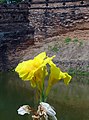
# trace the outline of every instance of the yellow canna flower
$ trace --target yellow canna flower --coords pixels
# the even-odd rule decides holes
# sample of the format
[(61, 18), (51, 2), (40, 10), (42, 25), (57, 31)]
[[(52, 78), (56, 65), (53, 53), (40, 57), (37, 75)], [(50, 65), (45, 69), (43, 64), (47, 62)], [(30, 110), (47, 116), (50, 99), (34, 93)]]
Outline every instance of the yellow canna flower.
[(19, 63), (15, 70), (18, 74), (19, 72), (19, 77), (23, 79), (21, 80), (31, 80), (34, 76), (35, 70), (36, 72), (38, 68), (39, 70), (40, 64), (41, 66), (43, 62), (46, 57), (46, 53), (44, 52), (42, 53), (37, 56), (32, 60), (23, 61), (22, 63)]
[(22, 63), (19, 63), (15, 70), (19, 75), (19, 77), (23, 80), (27, 81), (30, 80), (32, 88), (33, 87), (39, 86), (37, 87), (41, 90), (40, 91), (42, 90), (44, 80), (48, 73), (47, 70), (46, 64), (50, 62), (54, 57), (55, 56), (48, 58), (50, 57), (47, 57), (45, 52), (43, 52), (41, 53), (32, 60), (23, 61)]
[(69, 73), (64, 73), (59, 69), (61, 68), (58, 68), (51, 60), (49, 64), (50, 64), (50, 73), (49, 77), (48, 84), (46, 91), (46, 97), (48, 95), (50, 90), (54, 84), (56, 84), (59, 80), (64, 79), (64, 83), (67, 85), (68, 85), (71, 79), (71, 76), (67, 74)]

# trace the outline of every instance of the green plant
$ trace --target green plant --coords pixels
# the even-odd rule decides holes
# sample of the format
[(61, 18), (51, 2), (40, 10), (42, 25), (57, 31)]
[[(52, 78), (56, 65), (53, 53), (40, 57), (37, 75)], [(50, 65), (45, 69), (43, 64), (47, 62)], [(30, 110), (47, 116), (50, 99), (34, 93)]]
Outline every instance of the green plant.
[(73, 42), (75, 43), (80, 41), (76, 38), (74, 38)]
[(68, 72), (73, 78), (75, 82), (79, 82), (85, 84), (89, 84), (89, 71), (85, 71), (78, 68), (79, 69), (71, 68), (68, 70)]
[(54, 52), (58, 52), (59, 50), (58, 46), (56, 44), (53, 46), (48, 46), (48, 48), (49, 50)]
[(53, 52), (58, 52), (59, 50), (57, 46), (55, 45), (52, 49)]
[(0, 3), (5, 3), (7, 1), (5, 0), (0, 0)]
[(81, 40), (79, 43), (79, 46), (82, 46), (83, 44), (83, 42)]
[(65, 38), (65, 42), (67, 45), (70, 41), (71, 43), (71, 38), (67, 37)]

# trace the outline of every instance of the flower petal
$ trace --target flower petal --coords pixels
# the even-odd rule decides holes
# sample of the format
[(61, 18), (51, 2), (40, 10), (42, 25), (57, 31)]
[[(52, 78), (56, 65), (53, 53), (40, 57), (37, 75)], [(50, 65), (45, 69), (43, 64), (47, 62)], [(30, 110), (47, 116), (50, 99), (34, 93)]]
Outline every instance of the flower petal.
[(56, 116), (52, 116), (52, 120), (57, 120), (57, 117)]
[(62, 79), (64, 79), (64, 83), (67, 85), (68, 85), (72, 77), (67, 73), (65, 73), (65, 77)]
[(45, 107), (46, 113), (50, 116), (55, 116), (56, 114), (56, 113), (53, 109), (48, 103), (42, 102), (40, 104), (44, 109)]
[(64, 83), (67, 85), (68, 85), (71, 79), (71, 76), (67, 74), (69, 73), (62, 72), (60, 69), (61, 68), (59, 68), (51, 61), (50, 60), (50, 65), (51, 69), (50, 67), (50, 73), (49, 77), (48, 84), (46, 91), (46, 95), (47, 97), (49, 93), (51, 88), (52, 88), (53, 84), (54, 85), (60, 80), (64, 79)]
[(18, 114), (23, 115), (27, 113), (27, 114), (31, 114), (30, 113), (31, 110), (29, 105), (25, 105), (21, 106), (17, 111), (18, 111)]
[[(24, 61), (21, 63), (19, 63), (15, 70), (19, 75), (19, 76), (21, 79), (26, 81), (29, 80), (31, 81), (31, 85), (32, 87), (36, 87), (38, 81), (39, 83), (39, 81), (42, 82), (41, 79), (42, 81), (43, 75), (43, 70), (42, 70), (44, 66), (44, 63), (43, 65), (45, 58), (46, 60), (47, 55), (46, 57), (46, 52), (43, 52), (41, 53), (35, 57), (33, 58), (35, 59), (31, 60)], [(45, 73), (47, 76), (47, 72), (45, 69)]]
[(43, 52), (41, 53), (35, 57), (33, 58), (36, 59), (45, 59), (46, 57), (46, 52)]

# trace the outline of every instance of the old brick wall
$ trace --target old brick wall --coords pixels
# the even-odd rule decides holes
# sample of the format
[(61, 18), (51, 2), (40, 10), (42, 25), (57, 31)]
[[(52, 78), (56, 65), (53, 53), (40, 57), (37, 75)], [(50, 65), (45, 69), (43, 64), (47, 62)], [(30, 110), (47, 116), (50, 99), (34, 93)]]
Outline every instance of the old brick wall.
[[(89, 21), (88, 19), (89, 17), (88, 10), (89, 12), (89, 5), (87, 8), (86, 5), (89, 4), (89, 2), (88, 1), (84, 1), (82, 2), (78, 0), (78, 2), (67, 2), (48, 4), (48, 8), (46, 9), (39, 9), (43, 7), (45, 8), (46, 6), (46, 4), (31, 4), (31, 7), (29, 7), (29, 21), (32, 26), (34, 26), (35, 30), (35, 38), (42, 37), (40, 38), (44, 37), (43, 38), (51, 36), (60, 35), (62, 33), (67, 32), (65, 31), (76, 29), (76, 23), (80, 23), (85, 21)], [(74, 7), (76, 6), (85, 6), (83, 7)], [(56, 9), (55, 9), (56, 7), (61, 7)], [(34, 8), (39, 8), (37, 9), (32, 9)], [(32, 0), (35, 1), (37, 2), (37, 0)], [(72, 6), (71, 9), (69, 6)], [(68, 5), (69, 8), (67, 8)], [(54, 9), (51, 9), (52, 8)]]
[[(34, 43), (34, 29), (33, 27), (29, 25), (28, 14), (28, 8), (27, 4), (23, 3), (18, 3), (20, 4), (9, 4), (11, 5), (4, 4), (0, 4), (0, 70), (5, 70), (9, 68), (9, 67), (14, 65), (18, 61), (20, 56), (19, 56), (15, 54), (17, 49), (20, 50), (27, 48), (28, 46)], [(9, 60), (8, 57), (9, 56), (13, 56), (14, 59)], [(10, 52), (13, 51), (12, 53)], [(14, 64), (11, 63), (13, 62)]]
[[(17, 54), (17, 50), (22, 50), (20, 49), (26, 48), (30, 45), (34, 43), (34, 41), (33, 36), (35, 39), (39, 39), (46, 38), (52, 36), (59, 35), (68, 31), (76, 29), (77, 26), (76, 25), (77, 23), (81, 23), (86, 21), (89, 22), (89, 17), (88, 10), (89, 12), (89, 7), (86, 7), (86, 6), (88, 3), (88, 1), (84, 1), (82, 4), (82, 2), (78, 0), (78, 2), (65, 2), (57, 4), (56, 3), (45, 5), (47, 4), (32, 4), (23, 2), (18, 4), (9, 4), (11, 5), (4, 4), (0, 4), (0, 57), (0, 70), (5, 69), (12, 68), (20, 60), (20, 56)], [(84, 5), (85, 7), (74, 7), (77, 5)], [(72, 8), (68, 8), (65, 6), (73, 6)], [(38, 9), (43, 7), (43, 8), (47, 7), (47, 9)], [(56, 7), (60, 7), (60, 9), (55, 9)], [(54, 9), (49, 9), (50, 7)], [(10, 57), (10, 53), (11, 55), (13, 57)], [(33, 1), (37, 1), (39, 0), (35, 0)], [(9, 59), (8, 57), (9, 54)]]

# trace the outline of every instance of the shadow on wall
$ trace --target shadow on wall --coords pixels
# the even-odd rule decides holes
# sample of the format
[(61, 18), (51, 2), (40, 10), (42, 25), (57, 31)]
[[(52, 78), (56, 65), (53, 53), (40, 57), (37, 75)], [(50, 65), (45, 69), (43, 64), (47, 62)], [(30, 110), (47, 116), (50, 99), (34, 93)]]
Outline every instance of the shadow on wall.
[[(0, 4), (0, 70), (1, 70), (5, 71), (9, 69), (8, 66), (8, 65), (10, 66), (14, 66), (10, 64), (17, 64), (15, 63), (19, 60), (18, 59), (16, 55), (16, 50), (18, 47), (20, 52), (23, 49), (25, 49), (30, 45), (34, 44), (34, 27), (33, 27), (30, 25), (29, 24), (28, 16), (29, 12), (28, 7), (25, 6), (28, 4), (24, 3), (19, 3), (18, 7), (17, 4), (9, 4), (11, 5), (5, 4)], [(9, 58), (10, 55), (12, 58), (11, 60), (7, 58)], [(9, 56), (8, 54), (9, 52)], [(19, 55), (18, 56), (19, 58)]]

